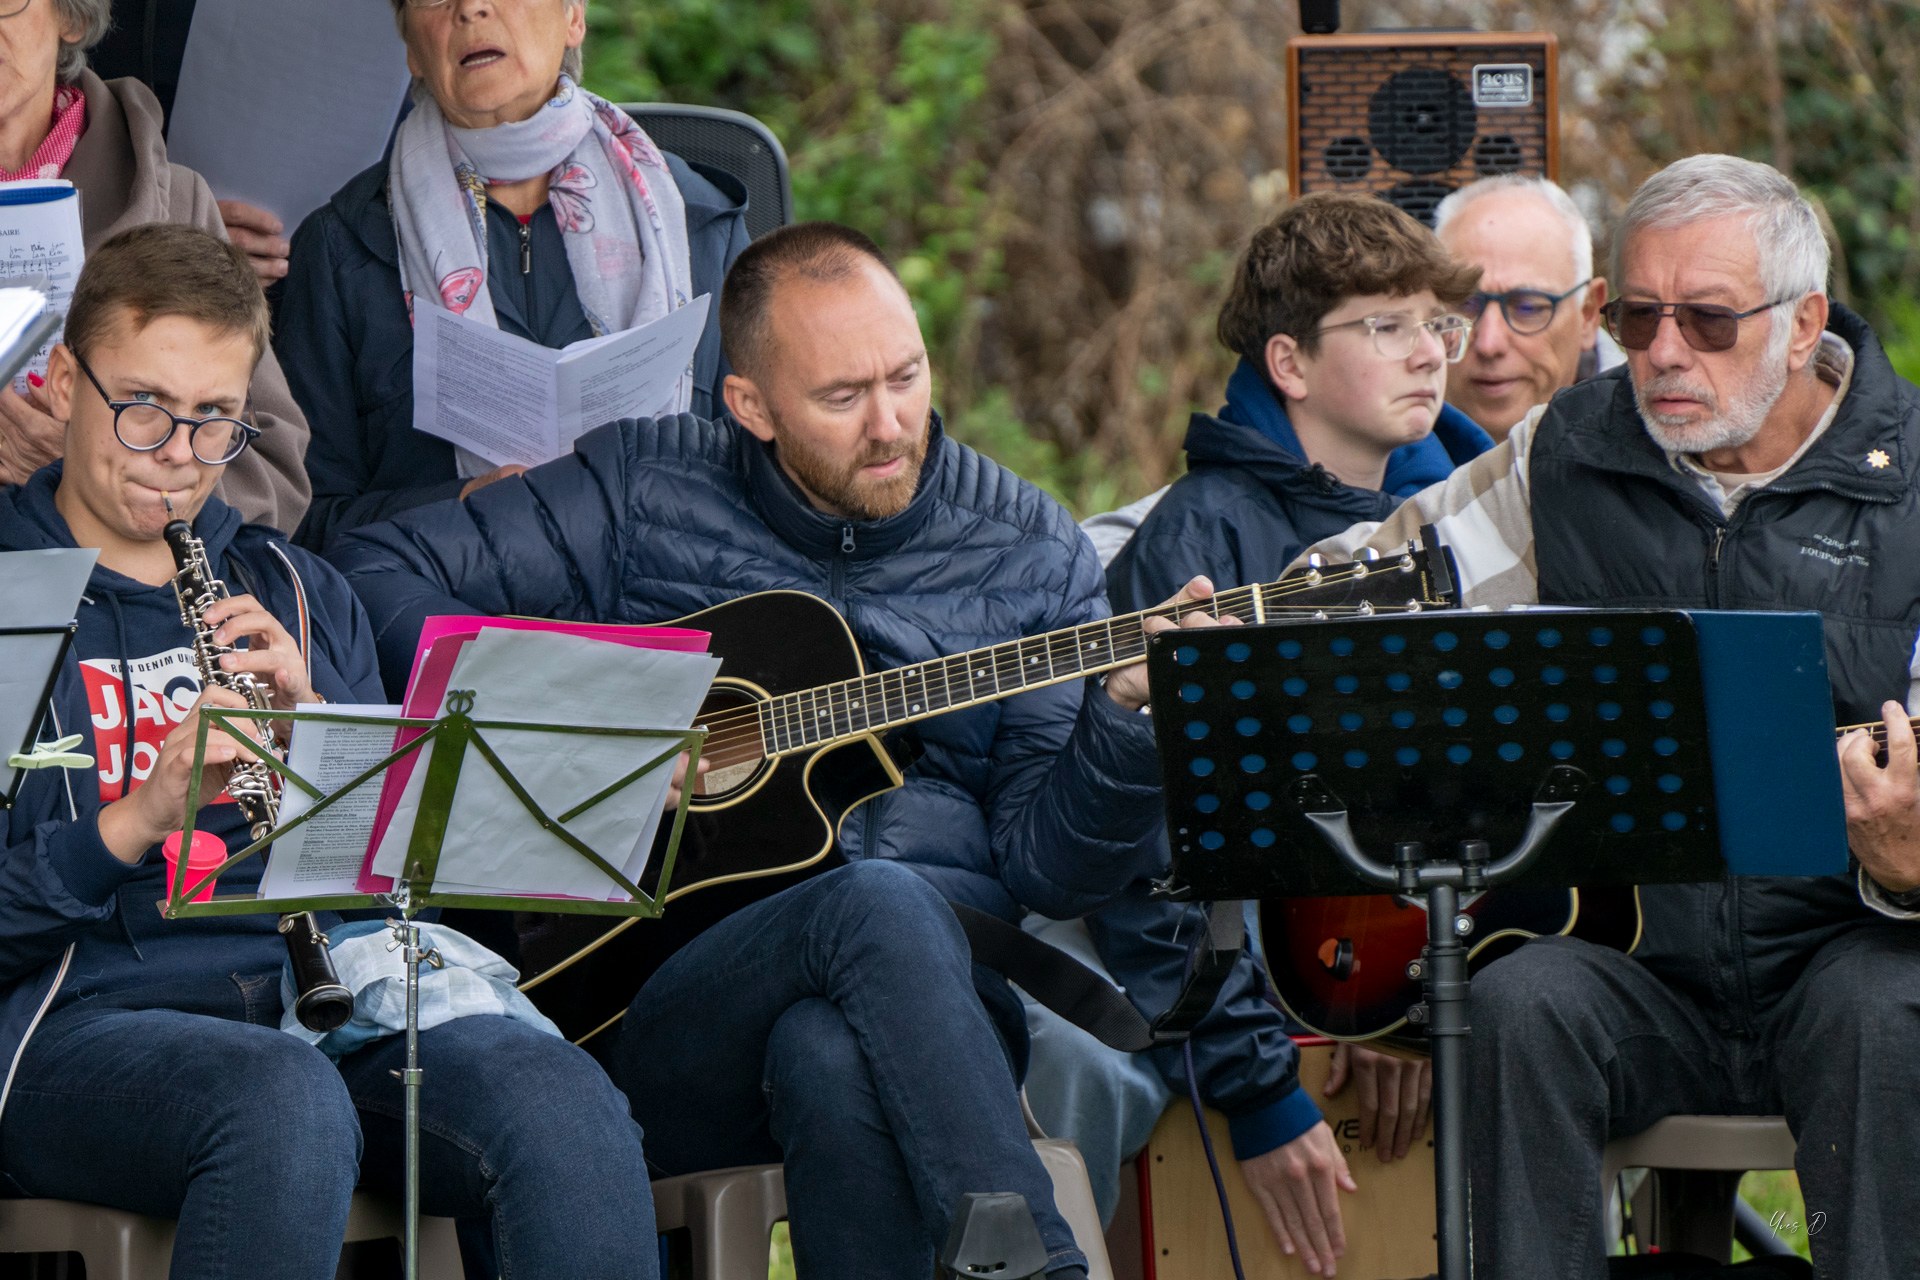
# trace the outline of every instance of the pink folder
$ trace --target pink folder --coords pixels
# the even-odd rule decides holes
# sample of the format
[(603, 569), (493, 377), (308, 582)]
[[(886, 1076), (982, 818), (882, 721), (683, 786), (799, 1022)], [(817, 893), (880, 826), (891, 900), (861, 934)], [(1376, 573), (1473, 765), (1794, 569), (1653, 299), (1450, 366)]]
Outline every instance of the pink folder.
[[(711, 637), (708, 632), (684, 628), (564, 622), (523, 618), (454, 615), (428, 617), (423, 625), (402, 708), (402, 716), (429, 719), (438, 715), (459, 651), (484, 628), (558, 632), (630, 646), (687, 652), (707, 652)], [(375, 874), (370, 866), (419, 757), (416, 753), (393, 763), (386, 774), (358, 884), (359, 891), (377, 893), (391, 891), (393, 878)], [(396, 731), (395, 750), (425, 734), (426, 729), (403, 726)]]

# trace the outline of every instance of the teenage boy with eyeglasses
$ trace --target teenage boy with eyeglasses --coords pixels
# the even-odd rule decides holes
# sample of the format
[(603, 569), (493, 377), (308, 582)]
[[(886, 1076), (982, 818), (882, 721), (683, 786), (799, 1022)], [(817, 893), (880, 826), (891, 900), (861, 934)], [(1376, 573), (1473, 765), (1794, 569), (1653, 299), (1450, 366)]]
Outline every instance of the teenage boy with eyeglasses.
[(1621, 361), (1623, 355), (1601, 330), (1599, 312), (1608, 295), (1606, 279), (1595, 275), (1591, 234), (1587, 222), (1566, 192), (1549, 180), (1520, 174), (1483, 179), (1447, 196), (1435, 209), (1435, 233), (1457, 260), (1482, 270), (1479, 286), (1461, 308), (1476, 323), (1467, 353), (1448, 373), (1448, 400), (1499, 441), (1534, 406), (1546, 403), (1554, 393)]
[[(183, 826), (200, 704), (246, 705), (232, 690), (204, 687), (171, 583), (175, 563), (161, 533), (171, 518), (187, 519), (233, 596), (205, 612), (219, 643), (244, 645), (223, 663), (260, 681), (274, 704), (384, 702), (368, 619), (339, 572), (211, 496), (223, 470), (258, 432), (244, 420), (249, 383), (268, 343), (266, 299), (242, 251), (192, 226), (153, 223), (126, 231), (90, 252), (47, 374), (51, 402), (67, 426), (65, 457), (0, 494), (0, 551), (82, 546), (98, 550), (69, 656), (56, 681), (42, 739), (80, 734), (92, 766), (30, 771), (7, 815), (0, 870), (0, 1180), (7, 1193), (82, 1201), (176, 1219), (172, 1275), (318, 1280), (334, 1276), (355, 1184), (397, 1193), (404, 1166), (399, 1038), (350, 1045), (337, 1060), (284, 1028), (284, 949), (273, 913), (168, 922), (155, 907), (167, 890), (161, 840)], [(441, 1022), (422, 1031), (424, 1211), (472, 1220), (506, 1274), (653, 1278), (659, 1263), (642, 1141), (623, 1097), (585, 1052), (531, 1022), (486, 1013)], [(221, 790), (239, 744), (218, 731), (209, 736), (196, 826), (237, 850), (251, 840), (245, 820)], [(262, 864), (253, 858), (219, 877), (222, 894), (256, 889)]]
[[(1487, 436), (1444, 401), (1446, 370), (1465, 353), (1471, 324), (1457, 312), (1480, 273), (1453, 261), (1428, 229), (1397, 208), (1372, 196), (1319, 192), (1297, 201), (1254, 234), (1217, 320), (1220, 341), (1240, 357), (1218, 415), (1194, 414), (1185, 441), (1189, 465), (1108, 569), (1108, 592), (1117, 611), (1147, 607), (1198, 572), (1222, 587), (1275, 579), (1304, 546), (1358, 521), (1380, 519), (1396, 505), (1392, 494), (1435, 482), (1492, 445)], [(1229, 1117), (1235, 1156), (1284, 1250), (1299, 1253), (1314, 1274), (1333, 1275), (1344, 1243), (1337, 1189), (1354, 1187), (1330, 1129), (1300, 1084), (1284, 1017), (1263, 999), (1253, 961), (1244, 958), (1220, 1000), (1192, 1037), (1193, 1061), (1201, 1096)], [(1154, 900), (1144, 878), (1086, 922), (1103, 962), (1144, 1011), (1163, 1010), (1179, 988), (1195, 909)], [(1337, 1075), (1363, 1074), (1361, 1097), (1383, 1101), (1366, 1109), (1361, 1140), (1387, 1159), (1406, 1154), (1425, 1125), (1426, 1067), (1360, 1050), (1336, 1064)], [(1098, 1158), (1114, 1164), (1146, 1134), (1111, 1135), (1112, 1113), (1080, 1100), (1078, 1117), (1056, 1103), (1088, 1075), (1080, 1058), (1098, 1050), (1039, 1037), (1027, 1090), (1044, 1124), (1060, 1124)], [(1176, 1095), (1187, 1091), (1183, 1055), (1176, 1049), (1151, 1053), (1155, 1069)]]
[(1839, 744), (1853, 871), (1824, 879), (1757, 879), (1643, 888), (1644, 938), (1632, 957), (1570, 939), (1537, 940), (1487, 967), (1472, 985), (1471, 1175), (1476, 1273), (1488, 1277), (1604, 1278), (1602, 1147), (1671, 1113), (1784, 1114), (1793, 1130), (1817, 1273), (1833, 1277), (1920, 1275), (1920, 1180), (1910, 1158), (1920, 1139), (1920, 783), (1908, 708), (1920, 706), (1920, 487), (1920, 390), (1895, 374), (1869, 326), (1825, 296), (1829, 253), (1812, 209), (1788, 180), (1765, 164), (1710, 154), (1680, 161), (1650, 178), (1627, 206), (1616, 240), (1614, 274), (1622, 293), (1604, 312), (1628, 366), (1571, 389), (1525, 417), (1504, 443), (1378, 523), (1361, 526), (1313, 548), (1332, 557), (1392, 545), (1429, 521), (1456, 553), (1467, 605), (1534, 604), (1816, 610), (1824, 614), (1828, 668), (1841, 724), (1885, 720), (1890, 757), (1883, 768), (1864, 733)]

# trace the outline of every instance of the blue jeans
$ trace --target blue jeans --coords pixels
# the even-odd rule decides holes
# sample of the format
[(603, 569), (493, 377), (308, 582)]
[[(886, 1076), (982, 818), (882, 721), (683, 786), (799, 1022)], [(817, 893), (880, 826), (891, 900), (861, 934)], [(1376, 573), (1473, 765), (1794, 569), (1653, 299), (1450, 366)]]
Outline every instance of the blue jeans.
[(899, 863), (861, 862), (825, 873), (731, 915), (680, 951), (644, 985), (627, 1013), (613, 1071), (646, 1129), (651, 1164), (668, 1174), (783, 1160), (796, 1269), (800, 1275), (927, 1277), (963, 1193), (1011, 1191), (1027, 1198), (1054, 1270), (1085, 1265), (1026, 1132), (1009, 1057), (973, 985), (971, 954), (952, 911), (927, 881)]
[[(27, 1195), (81, 1200), (179, 1220), (171, 1274), (203, 1280), (329, 1280), (335, 1272), (354, 1184), (398, 1196), (403, 1178), (403, 1090), (390, 1073), (405, 1061), (400, 1037), (375, 1043), (336, 1064), (279, 1029), (278, 973), (202, 979), (75, 1002), (51, 1013), (27, 1043), (0, 1124), (0, 1170)], [(423, 1212), (488, 1221), (501, 1277), (657, 1277), (653, 1212), (639, 1130), (603, 1071), (579, 1048), (506, 1018), (477, 1015), (421, 1033)]]

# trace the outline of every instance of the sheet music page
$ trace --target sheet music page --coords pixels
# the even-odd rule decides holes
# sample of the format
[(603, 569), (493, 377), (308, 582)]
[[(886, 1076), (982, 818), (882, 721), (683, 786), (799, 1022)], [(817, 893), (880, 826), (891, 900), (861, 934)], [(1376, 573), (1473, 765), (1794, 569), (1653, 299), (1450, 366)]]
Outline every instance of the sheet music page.
[[(0, 283), (33, 284), (45, 293), (45, 306), (64, 315), (84, 260), (78, 191), (66, 180), (24, 180), (0, 185)], [(14, 388), (25, 395), (28, 372), (44, 376), (51, 347), (58, 337), (58, 331), (41, 346), (15, 376)]]
[[(0, 600), (6, 600), (6, 625), (11, 628), (63, 628), (72, 621), (98, 554), (97, 550), (64, 548), (0, 553)], [(44, 719), (47, 687), (65, 631), (50, 631), (44, 634), (0, 635), (0, 795), (6, 795), (18, 771), (5, 763), (7, 757), (28, 747)], [(65, 726), (69, 733), (78, 731), (79, 726)], [(42, 741), (55, 737), (49, 728)]]
[(422, 303), (414, 307), (415, 335), (413, 365), (414, 427), (463, 447), (495, 463), (535, 466), (562, 454), (558, 416), (557, 363), (562, 353), (435, 306)]
[(169, 159), (199, 172), (219, 198), (238, 199), (270, 210), (282, 220), (287, 236), (356, 174), (382, 159), (411, 82), (389, 0), (201, 0), (195, 5), (168, 130)]
[(704, 329), (712, 297), (703, 294), (687, 305), (650, 324), (570, 345), (561, 354), (559, 374), (560, 437), (567, 452), (580, 435), (615, 419), (658, 416), (668, 408), (676, 379), (687, 370)]
[[(713, 655), (625, 646), (558, 633), (489, 629), (468, 642), (456, 663), (448, 689), (474, 691), (473, 718), (573, 726), (685, 728), (690, 725), (720, 665)], [(627, 899), (598, 868), (542, 828), (476, 749), (465, 756), (434, 884), (440, 892), (559, 895), (606, 900)], [(481, 731), (509, 771), (553, 818), (619, 780), (669, 746), (664, 740), (491, 729)], [(637, 846), (634, 834), (657, 828), (673, 763), (671, 755), (647, 775), (566, 824), (573, 835), (634, 880), (651, 850), (651, 840)], [(400, 872), (429, 769), (425, 760), (414, 770), (372, 864), (375, 873), (392, 876)]]
[[(370, 837), (381, 790), (377, 777), (344, 796), (311, 821), (275, 841), (259, 884), (260, 898), (285, 898), (358, 892), (357, 882)], [(296, 721), (286, 758), (289, 768), (329, 795), (392, 752), (396, 728), (390, 724), (369, 725)], [(282, 788), (278, 821), (284, 825), (307, 812), (317, 802), (296, 786)], [(358, 715), (399, 716), (400, 707), (387, 705), (301, 704), (296, 710)]]
[(686, 370), (703, 331), (711, 296), (704, 296), (651, 324), (575, 343), (560, 349), (548, 348), (438, 307), (416, 305), (413, 377), (416, 428), (468, 449), (495, 464), (539, 465), (571, 451), (579, 435), (616, 418), (652, 416), (665, 407), (678, 377)]

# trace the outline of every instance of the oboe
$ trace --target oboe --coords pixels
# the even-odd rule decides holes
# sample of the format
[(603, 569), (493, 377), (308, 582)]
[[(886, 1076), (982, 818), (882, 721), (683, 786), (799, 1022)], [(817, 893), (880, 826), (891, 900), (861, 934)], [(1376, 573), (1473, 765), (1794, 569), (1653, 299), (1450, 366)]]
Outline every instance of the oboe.
[[(177, 567), (173, 582), (183, 620), (193, 634), (193, 656), (204, 687), (219, 686), (240, 694), (254, 710), (271, 709), (266, 692), (250, 673), (224, 671), (219, 660), (235, 648), (218, 643), (204, 618), (208, 608), (230, 595), (224, 583), (213, 574), (203, 541), (197, 538), (186, 521), (173, 518), (162, 529)], [(282, 915), (277, 929), (286, 941), (296, 989), (295, 1014), (302, 1025), (315, 1032), (329, 1032), (347, 1023), (353, 1012), (353, 995), (339, 980), (328, 951), (328, 940), (310, 911)], [(226, 787), (249, 825), (252, 838), (258, 840), (274, 827), (278, 813), (277, 780), (269, 766), (250, 756), (234, 766)], [(279, 753), (270, 721), (257, 722), (264, 749)]]

